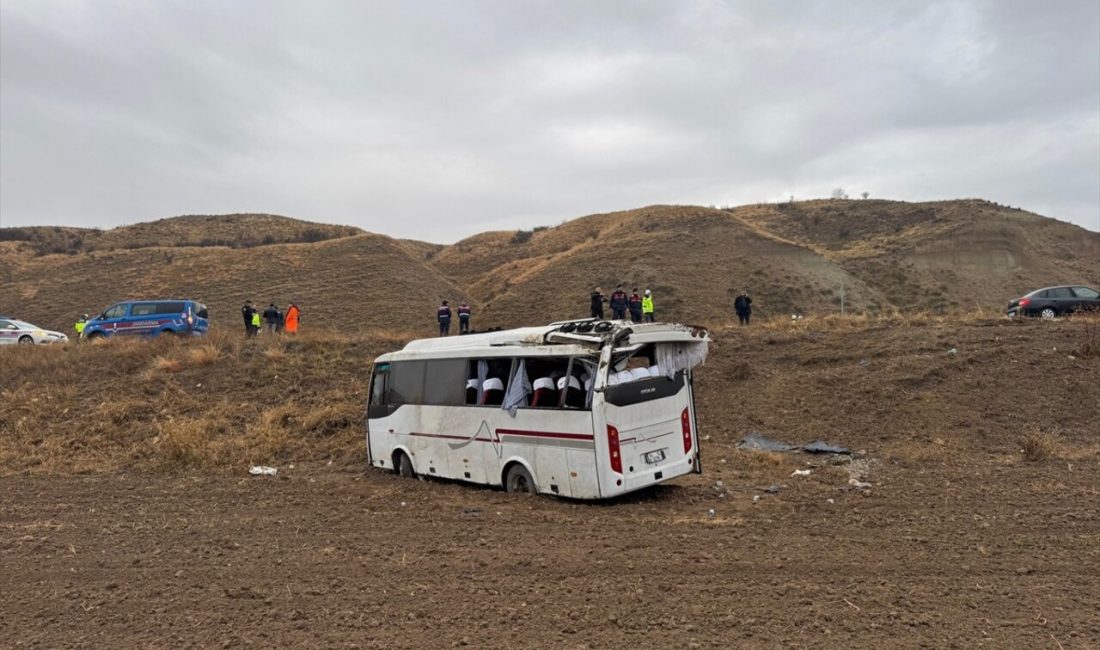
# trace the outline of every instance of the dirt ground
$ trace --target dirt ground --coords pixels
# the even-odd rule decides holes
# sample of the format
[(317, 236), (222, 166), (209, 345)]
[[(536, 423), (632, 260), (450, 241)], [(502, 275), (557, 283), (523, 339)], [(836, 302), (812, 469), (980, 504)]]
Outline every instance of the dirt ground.
[[(704, 473), (608, 503), (592, 504), (514, 495), (447, 482), (404, 480), (351, 463), (284, 463), (277, 477), (250, 477), (240, 468), (159, 473), (138, 469), (79, 475), (8, 475), (0, 481), (0, 647), (566, 647), (1100, 648), (1100, 427), (1096, 426), (1098, 359), (1075, 356), (1081, 329), (1072, 324), (1010, 324), (1001, 322), (876, 329), (774, 329), (726, 333), (698, 380)], [(751, 429), (797, 443), (819, 437), (860, 450), (855, 459), (740, 451), (734, 443)], [(1020, 451), (1028, 438), (1035, 441), (1030, 461)]]

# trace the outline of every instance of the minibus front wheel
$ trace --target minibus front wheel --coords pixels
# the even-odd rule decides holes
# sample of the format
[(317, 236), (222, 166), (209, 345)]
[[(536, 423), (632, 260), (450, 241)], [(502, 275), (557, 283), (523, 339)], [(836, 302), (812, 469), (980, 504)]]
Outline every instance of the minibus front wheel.
[(524, 493), (533, 495), (537, 494), (537, 488), (528, 470), (521, 464), (517, 462), (510, 465), (506, 471), (504, 484), (507, 492), (514, 493)]
[(394, 462), (395, 471), (398, 475), (404, 478), (413, 478), (415, 475), (412, 463), (408, 456), (403, 451), (396, 451)]

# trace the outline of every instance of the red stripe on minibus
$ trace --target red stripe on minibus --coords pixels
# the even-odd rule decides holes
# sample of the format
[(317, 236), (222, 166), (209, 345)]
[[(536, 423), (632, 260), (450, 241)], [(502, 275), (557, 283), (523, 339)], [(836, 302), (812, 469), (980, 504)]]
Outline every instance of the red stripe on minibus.
[(593, 440), (594, 436), (586, 434), (552, 432), (506, 429), (496, 429), (497, 435), (510, 435), (566, 439), (585, 440)]

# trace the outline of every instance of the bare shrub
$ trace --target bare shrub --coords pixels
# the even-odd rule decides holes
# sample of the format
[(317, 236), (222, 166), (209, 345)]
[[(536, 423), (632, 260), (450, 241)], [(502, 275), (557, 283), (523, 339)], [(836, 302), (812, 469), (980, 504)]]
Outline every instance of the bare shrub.
[(1037, 431), (1032, 431), (1027, 433), (1021, 438), (1020, 442), (1024, 460), (1031, 462), (1038, 462), (1046, 460), (1058, 455), (1060, 444), (1059, 437), (1052, 433)]
[(184, 364), (180, 359), (164, 356), (157, 356), (153, 361), (153, 367), (154, 369), (166, 372), (175, 373), (182, 371), (184, 368)]
[(196, 367), (208, 365), (216, 362), (222, 356), (222, 350), (216, 345), (208, 343), (190, 349), (187, 354), (187, 367)]
[(1100, 313), (1093, 312), (1075, 318), (1080, 322), (1080, 328), (1079, 332), (1076, 352), (1078, 356), (1087, 358), (1100, 356)]

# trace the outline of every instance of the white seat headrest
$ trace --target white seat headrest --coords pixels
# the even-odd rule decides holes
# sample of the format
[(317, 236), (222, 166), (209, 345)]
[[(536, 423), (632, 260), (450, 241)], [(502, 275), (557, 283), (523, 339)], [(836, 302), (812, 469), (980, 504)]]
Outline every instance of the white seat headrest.
[(590, 391), (592, 387), (593, 381), (594, 380), (590, 377), (589, 377), (584, 380), (584, 387), (585, 391)]
[(579, 389), (581, 388), (579, 380), (576, 377), (571, 376), (559, 378), (557, 382), (557, 386), (558, 390), (564, 390), (566, 386), (566, 381), (568, 378), (568, 383), (570, 388)]
[(648, 370), (650, 377), (660, 377), (663, 373), (658, 365), (651, 365)]
[(549, 377), (542, 377), (537, 379), (533, 383), (533, 389), (535, 390), (546, 389), (553, 390), (555, 387), (553, 379)]
[(485, 380), (484, 387), (483, 387), (485, 391), (492, 390), (503, 390), (504, 386), (502, 380), (499, 378), (490, 378)]
[(624, 370), (616, 373), (616, 377), (618, 377), (618, 383), (626, 383), (631, 381), (635, 378), (630, 370)]
[(613, 373), (608, 376), (607, 385), (616, 385), (620, 383), (620, 381), (617, 373)]
[(651, 376), (648, 368), (639, 368), (641, 367), (630, 370), (631, 374), (635, 380), (643, 379), (647, 379)]
[(477, 389), (478, 385), (478, 379), (474, 378), (476, 379), (469, 379), (466, 384), (466, 386), (469, 390), (469, 388)]

